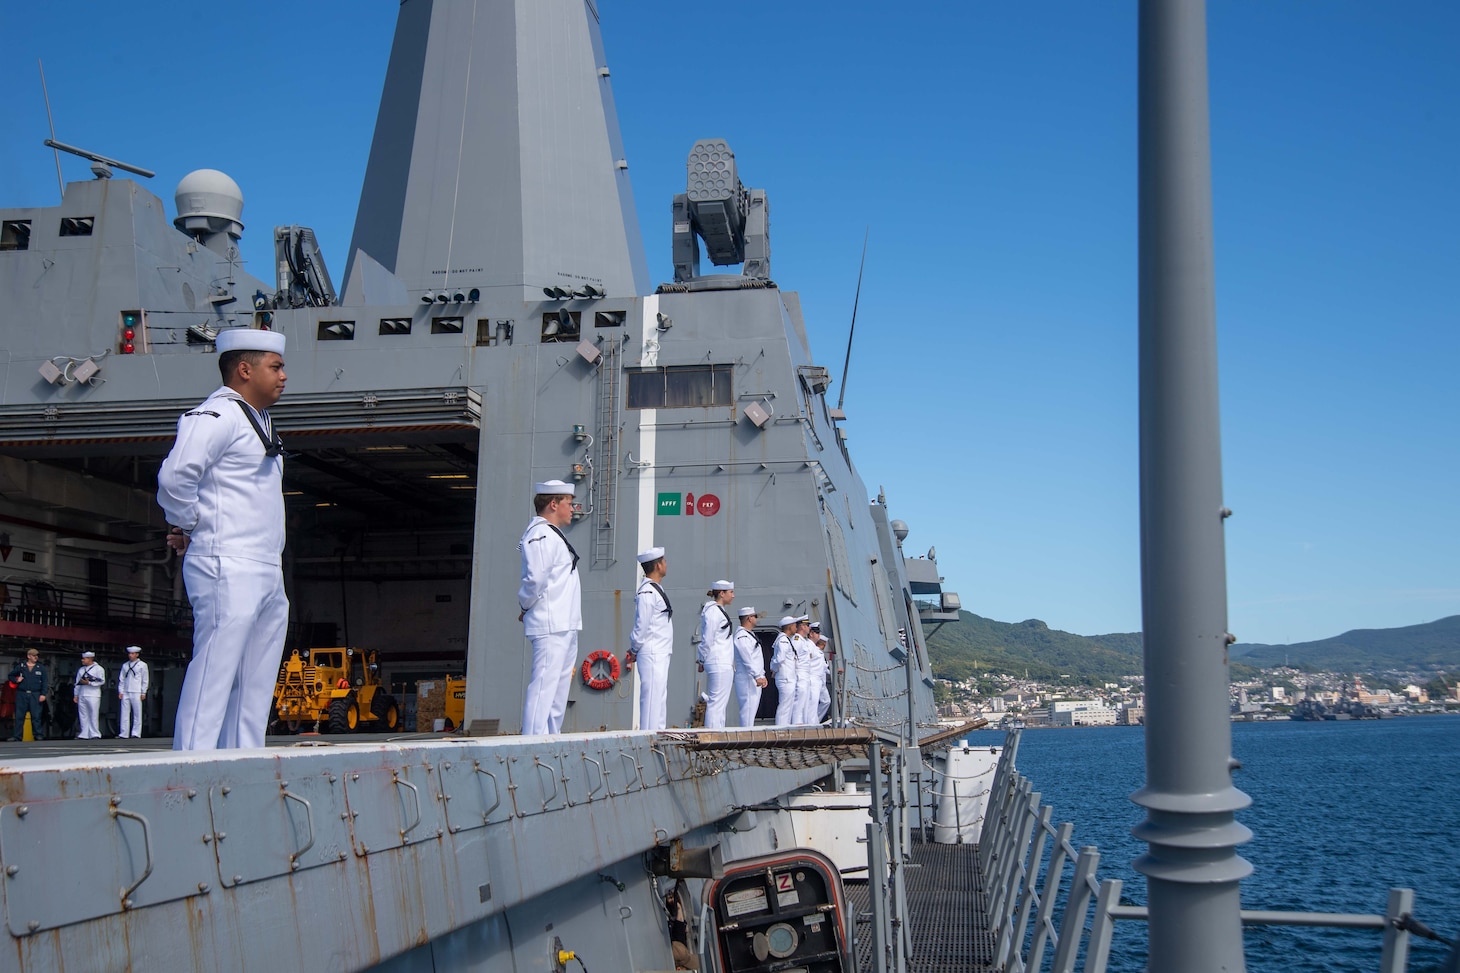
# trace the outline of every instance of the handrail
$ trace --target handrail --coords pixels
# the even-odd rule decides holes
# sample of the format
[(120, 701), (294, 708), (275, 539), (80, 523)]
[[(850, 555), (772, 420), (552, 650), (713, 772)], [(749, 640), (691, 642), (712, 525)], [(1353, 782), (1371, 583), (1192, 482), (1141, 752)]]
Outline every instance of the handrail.
[(315, 842), (315, 835), (311, 803), (305, 798), (287, 791), (287, 782), (281, 782), (281, 797), (286, 800), (293, 800), (303, 805), (306, 811), (306, 822), (308, 830), (308, 840), (303, 846), (290, 855), (291, 869), (299, 869), (299, 859), (306, 852), (310, 850)]
[(144, 873), (120, 893), (120, 905), (125, 910), (133, 908), (135, 904), (130, 896), (151, 876), (154, 867), (149, 822), (143, 815), (118, 807), (115, 802), (118, 798), (114, 798), (108, 810), (112, 818), (123, 817), (137, 821), (142, 825), (145, 862)]
[[(1100, 851), (1094, 846), (1074, 847), (1072, 823), (1053, 824), (1053, 810), (1014, 765), (1020, 731), (1012, 730), (997, 765), (977, 851), (988, 895), (988, 919), (996, 935), (993, 965), (1010, 973), (1043, 970), (1047, 950), (1054, 949), (1048, 973), (1074, 973), (1083, 946), (1083, 973), (1106, 973), (1114, 924), (1115, 920), (1148, 920), (1148, 907), (1120, 904), (1123, 880), (1098, 878)], [(1404, 973), (1407, 965), (1414, 896), (1412, 889), (1391, 888), (1385, 914), (1303, 912), (1283, 910), (1241, 910), (1242, 926), (1310, 926), (1383, 931), (1379, 973)]]

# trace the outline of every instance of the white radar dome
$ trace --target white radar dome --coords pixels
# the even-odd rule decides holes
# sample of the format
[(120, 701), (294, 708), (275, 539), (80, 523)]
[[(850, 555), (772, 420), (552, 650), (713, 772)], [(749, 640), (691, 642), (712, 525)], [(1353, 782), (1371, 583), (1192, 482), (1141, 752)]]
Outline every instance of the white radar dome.
[(242, 193), (237, 183), (225, 173), (212, 169), (200, 169), (187, 174), (179, 183), (174, 194), (179, 221), (197, 217), (202, 217), (225, 220), (240, 224), (244, 201)]

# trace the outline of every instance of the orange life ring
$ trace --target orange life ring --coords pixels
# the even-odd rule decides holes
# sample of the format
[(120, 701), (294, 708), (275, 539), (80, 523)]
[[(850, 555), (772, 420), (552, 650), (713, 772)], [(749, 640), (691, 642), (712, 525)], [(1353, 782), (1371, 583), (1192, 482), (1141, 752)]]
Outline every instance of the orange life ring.
[[(614, 654), (606, 650), (596, 650), (587, 656), (582, 664), (581, 671), (582, 681), (590, 688), (601, 691), (610, 689), (618, 682), (621, 672), (620, 662)], [(609, 675), (605, 677), (594, 675), (594, 663), (606, 660), (609, 664)]]

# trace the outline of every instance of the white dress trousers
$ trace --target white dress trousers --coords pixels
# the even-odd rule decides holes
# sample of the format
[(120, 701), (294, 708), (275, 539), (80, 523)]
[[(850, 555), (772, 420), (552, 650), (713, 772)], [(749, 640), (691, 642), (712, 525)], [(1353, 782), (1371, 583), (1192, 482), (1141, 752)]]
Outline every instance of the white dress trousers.
[(174, 750), (262, 747), (287, 628), (289, 605), (280, 568), (285, 532), (282, 486), (283, 455), (269, 456), (254, 422), (271, 438), (273, 434), (269, 413), (252, 410), (236, 391), (224, 387), (179, 419), (176, 442), (158, 473), (158, 500), (170, 523), (189, 531), (189, 544), (183, 560), (183, 577), (193, 610), (193, 654), (181, 689), (175, 723)]
[(533, 517), (519, 542), (522, 569), (518, 603), (524, 614), (524, 630), (533, 647), (532, 668), (524, 702), (522, 729), (523, 734), (560, 734), (577, 656), (578, 634), (581, 629), (581, 589), (575, 556), (566, 540), (543, 517)]
[(147, 664), (139, 659), (135, 661), (130, 660), (122, 664), (118, 679), (119, 697), (121, 708), (119, 719), (119, 736), (123, 738), (140, 738), (142, 729), (142, 697), (147, 691), (149, 683), (149, 673)]
[(194, 623), (193, 659), (188, 666), (177, 709), (174, 738), (174, 750), (201, 750), (264, 746), (269, 713), (280, 664), (289, 611), (280, 566), (243, 558), (194, 555), (190, 549), (184, 559), (183, 578), (192, 603)]
[(734, 686), (739, 712), (739, 726), (753, 728), (763, 688), (756, 684), (756, 679), (764, 678), (764, 662), (760, 643), (752, 631), (739, 626), (734, 633), (735, 667)]
[(105, 679), (105, 668), (93, 663), (78, 670), (74, 691), (78, 708), (79, 730), (77, 739), (100, 739), (98, 717), (101, 694), (101, 684)]
[(775, 640), (772, 662), (772, 667), (779, 696), (775, 720), (776, 726), (788, 726), (794, 723), (797, 709), (798, 671), (794, 647), (789, 636), (780, 633)]
[(726, 724), (726, 714), (733, 682), (734, 656), (732, 637), (735, 627), (728, 610), (716, 602), (710, 601), (703, 606), (700, 627), (700, 641), (696, 659), (704, 666), (707, 684), (706, 691), (708, 698), (704, 724), (706, 728), (723, 728)]
[(532, 671), (524, 703), (522, 733), (528, 735), (557, 734), (561, 732), (572, 676), (576, 667), (579, 631), (573, 630), (530, 637), (533, 650)]
[(661, 730), (667, 727), (667, 698), (668, 676), (673, 644), (673, 628), (671, 610), (667, 600), (647, 578), (639, 585), (635, 601), (635, 621), (630, 636), (630, 645), (636, 656), (635, 670), (639, 687), (639, 729)]

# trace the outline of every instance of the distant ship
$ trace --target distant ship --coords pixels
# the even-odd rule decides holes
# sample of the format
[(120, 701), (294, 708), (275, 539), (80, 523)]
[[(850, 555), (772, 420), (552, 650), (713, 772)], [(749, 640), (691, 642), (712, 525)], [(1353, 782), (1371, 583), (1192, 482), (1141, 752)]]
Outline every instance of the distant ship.
[(1321, 721), (1327, 719), (1329, 715), (1327, 707), (1319, 701), (1310, 697), (1305, 697), (1297, 702), (1290, 714), (1290, 719), (1294, 721)]

